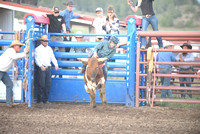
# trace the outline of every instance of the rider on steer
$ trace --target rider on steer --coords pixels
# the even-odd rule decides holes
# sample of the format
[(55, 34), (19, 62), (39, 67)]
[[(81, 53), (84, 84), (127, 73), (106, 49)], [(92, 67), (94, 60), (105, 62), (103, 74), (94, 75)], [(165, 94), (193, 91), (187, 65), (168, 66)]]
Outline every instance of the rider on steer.
[[(115, 36), (111, 36), (110, 40), (106, 40), (100, 43), (94, 47), (94, 53), (89, 54), (87, 57), (90, 58), (93, 56), (97, 58), (106, 58), (110, 59), (116, 52), (116, 47), (119, 41), (119, 39)], [(107, 79), (107, 61), (103, 62), (106, 64), (102, 67), (105, 79), (106, 81)], [(86, 65), (83, 65), (81, 71), (77, 73), (82, 74), (84, 73), (86, 69)]]

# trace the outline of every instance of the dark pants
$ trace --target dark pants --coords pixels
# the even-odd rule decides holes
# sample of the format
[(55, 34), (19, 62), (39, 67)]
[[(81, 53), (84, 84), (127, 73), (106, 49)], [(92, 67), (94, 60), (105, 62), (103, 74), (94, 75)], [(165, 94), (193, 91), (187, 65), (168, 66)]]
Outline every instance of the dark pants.
[(12, 102), (13, 94), (13, 89), (12, 91), (13, 87), (13, 83), (10, 78), (8, 74), (6, 73), (8, 72), (1, 72), (0, 70), (0, 79), (6, 86), (6, 104), (8, 105), (12, 105), (13, 101)]
[[(192, 82), (192, 78), (186, 77), (180, 77), (179, 80), (180, 82)], [(180, 71), (183, 71), (187, 72), (192, 71), (192, 68), (188, 69), (181, 69), (180, 67)], [(192, 87), (191, 86), (191, 84), (181, 84), (183, 83), (180, 84), (181, 87), (185, 87), (185, 86), (186, 85), (186, 87)], [(181, 94), (181, 97), (185, 98), (187, 96), (185, 94)], [(188, 94), (189, 97), (192, 98), (192, 94)], [(190, 90), (186, 91), (191, 93), (193, 91)], [(185, 90), (181, 90), (181, 92), (185, 92)]]
[(45, 71), (42, 71), (40, 67), (39, 70), (39, 81), (38, 94), (38, 98), (37, 102), (42, 102), (46, 103), (48, 100), (49, 92), (51, 85), (51, 71), (49, 66)]
[[(71, 41), (72, 39), (73, 38), (69, 36), (65, 36), (67, 37), (64, 37), (64, 41)], [(70, 51), (70, 47), (65, 47), (65, 52), (69, 52)]]
[[(107, 65), (107, 61), (104, 62), (105, 64), (102, 68), (105, 79), (106, 82), (107, 80), (107, 69), (108, 71)], [(87, 57), (87, 58), (91, 58), (92, 57), (94, 53), (90, 53)], [(86, 65), (83, 64), (82, 68), (85, 70), (86, 70)], [(99, 59), (100, 58), (104, 58), (102, 56), (98, 54)]]

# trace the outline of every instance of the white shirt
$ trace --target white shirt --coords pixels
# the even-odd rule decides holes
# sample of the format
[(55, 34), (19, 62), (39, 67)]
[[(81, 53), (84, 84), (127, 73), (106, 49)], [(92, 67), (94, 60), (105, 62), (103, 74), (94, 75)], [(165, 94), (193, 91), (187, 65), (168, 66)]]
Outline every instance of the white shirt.
[(52, 63), (56, 66), (58, 66), (57, 60), (56, 59), (53, 53), (53, 52), (52, 48), (47, 45), (45, 48), (42, 44), (38, 46), (35, 50), (35, 59), (36, 63), (39, 67), (44, 66), (44, 67), (51, 66), (51, 62), (54, 62)]
[(95, 18), (93, 22), (93, 26), (96, 30), (96, 34), (106, 34), (106, 33), (102, 28), (103, 24), (104, 26), (106, 22), (106, 17), (100, 18), (101, 17), (96, 17), (98, 18)]
[(21, 58), (24, 58), (25, 57), (25, 53), (15, 53), (17, 52), (13, 49), (15, 48), (8, 48), (0, 57), (0, 71), (4, 72), (9, 71), (15, 61)]

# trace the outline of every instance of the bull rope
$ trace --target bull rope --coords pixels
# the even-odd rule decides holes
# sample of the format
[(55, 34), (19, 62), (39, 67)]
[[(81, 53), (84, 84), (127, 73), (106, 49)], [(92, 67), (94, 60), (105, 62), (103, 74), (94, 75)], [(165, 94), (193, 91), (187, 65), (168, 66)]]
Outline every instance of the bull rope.
[[(29, 53), (26, 53), (25, 60), (24, 76), (23, 82), (24, 83), (22, 83), (25, 95), (26, 98), (27, 89), (27, 85), (28, 81), (27, 82), (28, 74), (28, 70), (29, 72), (28, 67)], [(27, 41), (27, 44), (25, 48), (30, 48), (30, 44), (29, 46), (30, 42), (31, 39), (29, 38), (30, 36), (30, 34), (31, 30), (33, 30), (33, 33), (31, 34), (34, 34), (34, 29), (33, 29), (29, 29), (27, 39), (23, 42)]]

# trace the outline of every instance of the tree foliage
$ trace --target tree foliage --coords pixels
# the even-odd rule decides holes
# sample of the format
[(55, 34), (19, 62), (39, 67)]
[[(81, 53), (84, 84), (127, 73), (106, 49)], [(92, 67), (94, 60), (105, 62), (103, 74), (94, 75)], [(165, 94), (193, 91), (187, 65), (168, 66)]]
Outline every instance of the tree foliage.
[[(199, 11), (200, 4), (196, 1), (198, 0), (154, 0), (153, 7), (154, 5), (154, 11), (156, 14), (159, 21), (159, 25), (164, 26), (187, 26), (185, 25), (192, 27), (196, 25), (200, 25), (200, 24), (196, 24), (193, 22), (199, 22), (200, 14), (200, 9)], [(98, 7), (102, 7), (104, 11), (104, 15), (106, 15), (107, 9), (108, 6), (112, 5), (115, 9), (115, 11), (119, 19), (122, 21), (129, 15), (141, 15), (141, 11), (140, 9), (137, 13), (133, 13), (127, 3), (127, 0), (74, 0), (74, 1), (76, 5), (74, 9), (74, 13), (75, 12), (87, 15), (87, 14), (95, 16), (95, 9)], [(59, 7), (62, 11), (63, 10), (67, 7), (63, 4), (69, 0), (39, 0), (39, 6), (51, 8), (55, 6)], [(133, 6), (136, 4), (137, 0), (133, 0)], [(184, 20), (185, 16), (189, 16), (190, 18), (185, 19)], [(16, 15), (20, 16), (20, 13)]]

